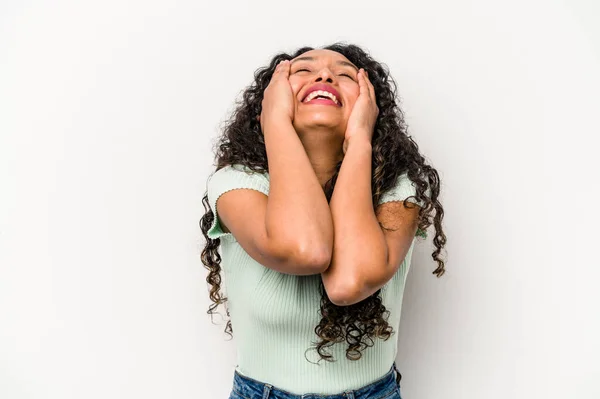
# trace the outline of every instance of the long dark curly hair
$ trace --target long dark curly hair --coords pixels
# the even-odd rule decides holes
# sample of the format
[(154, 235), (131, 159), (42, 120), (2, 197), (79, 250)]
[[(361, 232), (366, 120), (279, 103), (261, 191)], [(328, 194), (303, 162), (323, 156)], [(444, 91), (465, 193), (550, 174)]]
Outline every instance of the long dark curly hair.
[[(432, 223), (435, 229), (433, 259), (438, 264), (433, 273), (439, 277), (445, 273), (445, 263), (439, 256), (446, 242), (446, 237), (442, 229), (443, 208), (438, 199), (440, 191), (440, 180), (437, 171), (427, 164), (414, 140), (408, 135), (403, 113), (396, 101), (397, 87), (386, 66), (376, 61), (366, 52), (354, 44), (336, 43), (322, 48), (335, 51), (343, 55), (356, 66), (366, 70), (375, 89), (376, 101), (379, 111), (372, 139), (372, 202), (377, 205), (382, 194), (393, 187), (398, 177), (405, 172), (416, 187), (416, 196), (411, 197), (423, 202), (419, 215), (417, 235), (426, 238), (426, 231)], [(257, 117), (261, 114), (263, 95), (277, 65), (282, 59), (290, 60), (315, 48), (304, 46), (292, 54), (280, 53), (274, 56), (268, 66), (256, 70), (253, 83), (244, 90), (241, 100), (236, 101), (236, 109), (226, 123), (215, 147), (216, 171), (231, 164), (241, 164), (259, 173), (268, 172), (268, 161), (263, 134)], [(351, 360), (360, 360), (362, 350), (373, 345), (373, 338), (389, 339), (394, 330), (387, 322), (390, 313), (383, 304), (379, 290), (361, 302), (348, 306), (337, 306), (330, 301), (321, 280), (321, 296), (320, 310), (322, 318), (314, 330), (320, 340), (315, 347), (321, 359), (332, 361), (333, 356), (324, 350), (337, 342), (347, 341), (346, 357)], [(220, 291), (221, 279), (221, 258), (217, 250), (221, 239), (210, 239), (206, 234), (215, 217), (206, 194), (202, 201), (206, 212), (200, 220), (200, 227), (207, 243), (201, 254), (201, 260), (209, 272), (206, 280), (211, 286), (209, 296), (213, 302), (206, 313), (212, 315), (219, 304), (224, 304), (229, 317), (226, 300)], [(330, 200), (342, 164), (340, 160), (334, 174), (324, 187), (326, 198)], [(225, 332), (232, 336), (231, 320), (227, 321)], [(408, 207), (413, 206), (405, 200), (404, 205)]]

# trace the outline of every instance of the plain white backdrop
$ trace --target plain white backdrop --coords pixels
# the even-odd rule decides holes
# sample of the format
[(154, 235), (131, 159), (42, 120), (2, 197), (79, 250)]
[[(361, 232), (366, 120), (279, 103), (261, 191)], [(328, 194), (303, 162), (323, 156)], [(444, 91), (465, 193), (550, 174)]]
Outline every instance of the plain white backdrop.
[(439, 280), (432, 275), (431, 242), (417, 244), (407, 284), (400, 331), (398, 359), (404, 399), (561, 398), (594, 399), (600, 398), (600, 277), (598, 255), (598, 147), (600, 99), (600, 7), (596, 1), (473, 1), (261, 2), (147, 1), (4, 1), (0, 3), (0, 397), (4, 399), (137, 398), (228, 398), (235, 364), (235, 341), (223, 333), (225, 319), (209, 319), (206, 272), (198, 257), (204, 243), (197, 223), (204, 211), (201, 201), (213, 163), (212, 145), (237, 96), (276, 52), (343, 41), (360, 45), (392, 70), (411, 133), (430, 163), (441, 173), (448, 274)]

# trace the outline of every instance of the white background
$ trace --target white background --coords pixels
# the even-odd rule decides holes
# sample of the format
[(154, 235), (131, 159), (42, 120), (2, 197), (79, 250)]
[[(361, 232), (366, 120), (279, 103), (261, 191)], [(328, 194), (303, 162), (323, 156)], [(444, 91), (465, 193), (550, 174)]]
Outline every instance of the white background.
[(600, 278), (598, 254), (598, 144), (600, 100), (600, 5), (595, 1), (425, 1), (307, 2), (97, 1), (3, 1), (0, 6), (0, 393), (1, 399), (50, 398), (227, 398), (235, 364), (235, 342), (222, 332), (226, 321), (217, 316), (213, 325), (206, 313), (209, 303), (205, 269), (198, 258), (203, 245), (198, 222), (204, 211), (201, 202), (212, 167), (212, 144), (237, 95), (252, 81), (254, 71), (277, 53), (306, 45), (319, 46), (341, 40), (361, 45), (389, 67), (398, 85), (410, 132), (441, 177), (448, 259), (446, 276), (434, 278), (431, 241), (417, 244), (407, 284), (399, 340), (398, 363), (403, 375), (404, 399), (600, 398)]

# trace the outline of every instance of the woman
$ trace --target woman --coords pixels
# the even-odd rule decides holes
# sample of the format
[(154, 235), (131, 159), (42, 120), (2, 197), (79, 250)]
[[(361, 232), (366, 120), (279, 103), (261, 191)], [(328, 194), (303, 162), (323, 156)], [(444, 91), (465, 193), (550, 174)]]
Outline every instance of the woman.
[[(433, 273), (440, 277), (444, 272), (444, 261), (438, 257), (447, 240), (442, 230), (443, 209), (438, 199), (440, 185), (438, 173), (420, 156), (417, 145), (407, 134), (403, 114), (396, 102), (396, 87), (387, 70), (356, 45), (336, 44), (318, 49), (303, 47), (291, 55), (282, 53), (275, 56), (268, 67), (257, 70), (254, 83), (245, 91), (217, 146), (217, 171), (209, 178), (207, 194), (203, 199), (206, 212), (199, 223), (207, 244), (200, 258), (209, 271), (211, 314), (219, 304), (226, 304), (229, 320), (225, 329), (231, 336), (235, 325), (238, 359), (230, 399), (303, 398), (312, 393), (324, 398), (380, 399), (400, 397), (399, 375), (395, 362), (402, 295), (416, 235), (426, 237), (425, 231), (433, 222), (435, 230), (433, 259), (439, 264)], [(223, 276), (227, 297), (220, 292)]]

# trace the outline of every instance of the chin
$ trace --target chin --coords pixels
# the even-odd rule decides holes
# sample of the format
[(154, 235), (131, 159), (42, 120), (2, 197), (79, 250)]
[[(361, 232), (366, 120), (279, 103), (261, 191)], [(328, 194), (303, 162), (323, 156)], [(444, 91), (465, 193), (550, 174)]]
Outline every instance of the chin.
[(332, 118), (328, 116), (323, 115), (320, 115), (310, 118), (294, 119), (294, 126), (298, 128), (306, 129), (315, 128), (331, 128), (332, 130), (336, 130), (341, 129), (345, 125), (345, 121), (340, 120), (339, 118)]

